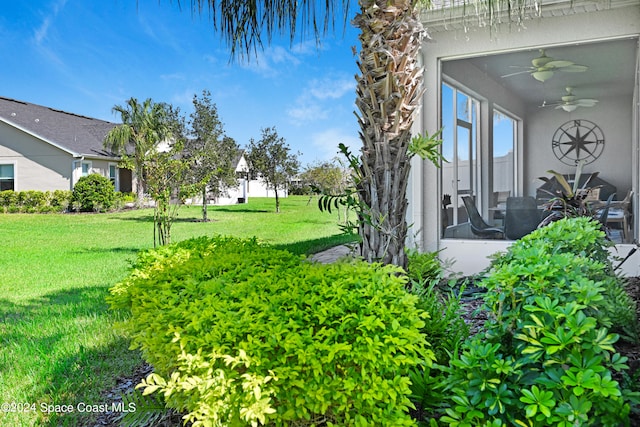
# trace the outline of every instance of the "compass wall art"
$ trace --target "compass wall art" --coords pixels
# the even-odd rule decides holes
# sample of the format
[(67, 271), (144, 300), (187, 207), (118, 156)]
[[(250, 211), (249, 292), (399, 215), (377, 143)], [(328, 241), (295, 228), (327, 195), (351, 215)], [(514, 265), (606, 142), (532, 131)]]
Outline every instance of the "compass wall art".
[(592, 163), (602, 154), (605, 144), (604, 134), (598, 125), (588, 120), (575, 119), (562, 124), (555, 132), (552, 138), (552, 149), (555, 156), (562, 162), (569, 165), (577, 165), (581, 160), (586, 164)]

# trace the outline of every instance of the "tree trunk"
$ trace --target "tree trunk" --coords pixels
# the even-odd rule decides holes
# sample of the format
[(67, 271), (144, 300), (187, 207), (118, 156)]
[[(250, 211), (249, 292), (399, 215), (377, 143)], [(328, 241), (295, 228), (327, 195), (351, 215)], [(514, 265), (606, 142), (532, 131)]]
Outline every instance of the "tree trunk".
[(280, 202), (278, 193), (277, 188), (277, 186), (274, 186), (275, 197), (276, 207), (276, 213), (279, 213), (280, 211)]
[(139, 208), (143, 207), (144, 193), (143, 172), (142, 168), (138, 167), (136, 169), (136, 207)]
[(203, 222), (207, 222), (208, 219), (207, 214), (207, 202), (206, 198), (207, 194), (207, 190), (206, 186), (205, 186), (202, 193), (203, 202), (202, 211), (203, 218)]
[(411, 140), (411, 128), (422, 93), (422, 70), (418, 63), (418, 56), (424, 31), (414, 4), (408, 0), (359, 0), (361, 10), (354, 20), (354, 25), (361, 30), (360, 39), (362, 46), (357, 64), (361, 74), (357, 76), (356, 102), (359, 112), (360, 136), (363, 143), (360, 169), (361, 179), (357, 186), (361, 201), (366, 205), (360, 228), (362, 256), (369, 262), (379, 262), (406, 267), (405, 243), (407, 232), (406, 215), (408, 203), (406, 197), (406, 192), (410, 169), (410, 159), (407, 151)]

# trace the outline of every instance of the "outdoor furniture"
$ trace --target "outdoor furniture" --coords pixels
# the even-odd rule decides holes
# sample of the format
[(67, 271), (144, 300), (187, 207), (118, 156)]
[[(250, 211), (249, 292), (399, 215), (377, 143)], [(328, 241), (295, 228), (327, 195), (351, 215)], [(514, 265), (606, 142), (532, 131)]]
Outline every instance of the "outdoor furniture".
[(478, 211), (473, 200), (470, 196), (463, 196), (462, 199), (469, 218), (470, 226), (473, 234), (483, 238), (494, 239), (502, 239), (504, 236), (504, 230), (499, 227), (493, 227), (486, 223)]
[(492, 202), (489, 208), (490, 213), (493, 213), (493, 220), (501, 221), (499, 222), (504, 225), (504, 213), (506, 204), (506, 200), (510, 195), (511, 191), (494, 191), (492, 195)]
[(596, 212), (599, 214), (601, 223), (606, 226), (607, 233), (613, 241), (613, 231), (609, 225), (612, 224), (616, 224), (620, 226), (621, 236), (621, 243), (628, 242), (629, 236), (630, 214), (631, 198), (634, 192), (630, 190), (622, 201), (613, 201), (611, 196), (605, 205), (598, 208)]
[(505, 223), (505, 238), (512, 240), (517, 240), (535, 230), (541, 222), (541, 213), (534, 198), (529, 196), (524, 197), (509, 197), (506, 202)]

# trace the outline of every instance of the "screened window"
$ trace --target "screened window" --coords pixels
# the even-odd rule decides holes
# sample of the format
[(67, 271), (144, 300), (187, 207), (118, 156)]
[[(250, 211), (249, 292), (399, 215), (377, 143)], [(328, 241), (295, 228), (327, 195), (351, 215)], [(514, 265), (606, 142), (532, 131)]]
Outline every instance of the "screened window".
[(15, 178), (14, 171), (14, 164), (6, 164), (4, 165), (0, 165), (0, 191), (11, 190), (15, 190), (14, 183)]
[(493, 150), (492, 155), (493, 169), (492, 190), (494, 196), (490, 207), (502, 207), (506, 202), (507, 197), (516, 195), (515, 182), (515, 158), (514, 154), (517, 140), (517, 121), (506, 113), (499, 110), (495, 109), (493, 115)]

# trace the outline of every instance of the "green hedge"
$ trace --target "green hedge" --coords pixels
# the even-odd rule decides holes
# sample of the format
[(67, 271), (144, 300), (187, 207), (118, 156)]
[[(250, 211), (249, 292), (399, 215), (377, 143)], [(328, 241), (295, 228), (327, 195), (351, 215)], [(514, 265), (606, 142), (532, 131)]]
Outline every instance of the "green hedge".
[(145, 357), (156, 369), (142, 384), (145, 393), (162, 392), (168, 405), (188, 414), (187, 419), (205, 425), (222, 426), (251, 424), (352, 426), (415, 425), (407, 411), (411, 406), (408, 372), (419, 363), (430, 364), (434, 357), (420, 331), (426, 314), (415, 307), (417, 298), (405, 291), (406, 278), (396, 268), (357, 262), (324, 265), (311, 263), (288, 252), (261, 245), (255, 240), (216, 237), (196, 239), (142, 253), (129, 276), (111, 290), (110, 302), (113, 308), (127, 308), (133, 316), (123, 325), (131, 337), (133, 346), (141, 348)]
[(640, 396), (632, 390), (635, 385), (618, 382), (627, 368), (626, 358), (619, 355), (613, 345), (620, 337), (610, 329), (621, 330), (637, 322), (633, 301), (623, 291), (620, 279), (613, 275), (613, 269), (606, 252), (607, 242), (599, 224), (587, 218), (562, 219), (534, 232), (513, 244), (506, 253), (497, 258), (483, 284), (487, 289), (484, 308), (492, 314), (485, 326), (486, 332), (466, 341), (459, 356), (453, 358), (449, 366), (448, 407), (441, 421), (452, 426), (618, 426), (629, 425), (630, 406), (638, 403)]
[(33, 190), (17, 192), (10, 190), (0, 192), (0, 212), (5, 213), (45, 213), (56, 212), (60, 213), (68, 210), (72, 195), (71, 191), (58, 190), (52, 191), (35, 191)]
[[(11, 190), (0, 191), (0, 213), (63, 213), (73, 209), (73, 192), (66, 190), (44, 191), (37, 191), (33, 190), (16, 192)], [(136, 198), (130, 193), (115, 192), (115, 196), (108, 206), (111, 208), (120, 209), (127, 202), (133, 202)], [(82, 204), (77, 201), (75, 210), (80, 210)]]

